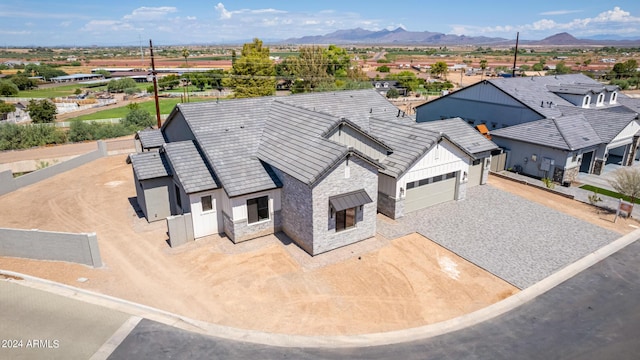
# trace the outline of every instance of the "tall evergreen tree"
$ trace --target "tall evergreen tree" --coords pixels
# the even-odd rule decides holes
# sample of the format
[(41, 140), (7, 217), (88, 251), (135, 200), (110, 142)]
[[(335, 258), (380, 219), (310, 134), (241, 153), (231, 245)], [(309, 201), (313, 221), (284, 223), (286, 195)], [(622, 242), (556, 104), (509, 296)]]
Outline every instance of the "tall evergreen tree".
[(269, 47), (263, 47), (263, 42), (256, 38), (253, 42), (244, 44), (240, 58), (236, 59), (232, 69), (233, 79), (232, 77), (231, 84), (234, 89), (234, 97), (239, 98), (269, 96), (274, 94), (276, 85), (275, 70), (275, 66), (269, 55)]

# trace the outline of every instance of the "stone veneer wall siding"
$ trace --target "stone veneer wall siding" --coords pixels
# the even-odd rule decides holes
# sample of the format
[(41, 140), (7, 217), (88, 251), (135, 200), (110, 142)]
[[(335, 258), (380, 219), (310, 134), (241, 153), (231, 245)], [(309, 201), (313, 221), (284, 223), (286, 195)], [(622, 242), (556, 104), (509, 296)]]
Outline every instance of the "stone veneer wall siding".
[[(319, 182), (313, 187), (313, 249), (312, 256), (341, 247), (375, 236), (376, 230), (376, 221), (378, 194), (378, 169), (370, 164), (352, 155), (349, 161), (350, 176), (345, 179), (346, 160), (339, 164)], [(373, 201), (363, 206), (363, 210), (357, 209), (358, 222), (354, 228), (338, 232), (335, 231), (335, 214), (332, 218), (329, 208), (329, 197), (346, 193), (360, 189), (364, 189)]]
[(282, 226), (281, 211), (276, 211), (274, 212), (270, 212), (270, 219), (251, 224), (248, 224), (247, 219), (236, 221), (233, 222), (233, 235), (232, 242), (237, 243), (268, 235), (273, 234), (276, 232), (280, 231)]
[(281, 230), (299, 246), (307, 252), (313, 255), (313, 220), (312, 191), (309, 186), (276, 168), (273, 168), (276, 175), (281, 181), (283, 185), (281, 192)]

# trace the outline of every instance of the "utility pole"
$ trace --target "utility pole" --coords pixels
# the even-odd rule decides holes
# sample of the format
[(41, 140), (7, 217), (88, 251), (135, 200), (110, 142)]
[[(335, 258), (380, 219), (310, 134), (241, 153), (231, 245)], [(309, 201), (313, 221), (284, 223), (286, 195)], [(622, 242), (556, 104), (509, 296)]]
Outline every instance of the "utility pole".
[(512, 77), (515, 77), (516, 65), (518, 49), (519, 36), (519, 32), (517, 32), (516, 45), (515, 47), (514, 60), (512, 72)]
[(161, 121), (159, 105), (158, 91), (157, 78), (157, 73), (155, 69), (153, 50), (152, 41), (150, 38), (149, 42), (150, 46), (150, 53), (152, 70), (152, 74), (154, 90), (154, 94), (155, 104), (157, 123), (158, 129), (160, 129), (162, 125)]

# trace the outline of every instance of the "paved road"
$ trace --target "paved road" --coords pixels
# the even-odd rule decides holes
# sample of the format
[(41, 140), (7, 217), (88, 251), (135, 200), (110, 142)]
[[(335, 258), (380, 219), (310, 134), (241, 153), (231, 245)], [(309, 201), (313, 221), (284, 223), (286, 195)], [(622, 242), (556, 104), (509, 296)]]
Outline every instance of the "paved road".
[(283, 348), (226, 340), (187, 332), (147, 320), (141, 321), (138, 325), (112, 354), (108, 359), (192, 359), (196, 358), (221, 359), (478, 359), (637, 359), (640, 352), (640, 300), (640, 242), (636, 241), (620, 251), (530, 302), (497, 318), (466, 329), (432, 338), (406, 343), (374, 347), (339, 349), (297, 348)]
[(98, 306), (5, 281), (0, 281), (0, 359), (89, 359), (112, 335), (131, 315)]

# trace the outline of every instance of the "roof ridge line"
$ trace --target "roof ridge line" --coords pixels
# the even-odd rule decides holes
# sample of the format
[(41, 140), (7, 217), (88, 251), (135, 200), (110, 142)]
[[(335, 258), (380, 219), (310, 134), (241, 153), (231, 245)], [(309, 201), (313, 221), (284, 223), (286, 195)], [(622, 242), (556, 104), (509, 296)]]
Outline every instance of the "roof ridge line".
[(551, 118), (551, 119), (556, 127), (560, 135), (564, 141), (568, 146), (571, 151), (573, 151), (575, 150), (572, 144), (570, 144), (562, 130), (559, 125), (556, 118), (554, 117)]

